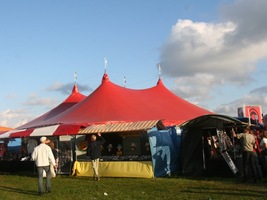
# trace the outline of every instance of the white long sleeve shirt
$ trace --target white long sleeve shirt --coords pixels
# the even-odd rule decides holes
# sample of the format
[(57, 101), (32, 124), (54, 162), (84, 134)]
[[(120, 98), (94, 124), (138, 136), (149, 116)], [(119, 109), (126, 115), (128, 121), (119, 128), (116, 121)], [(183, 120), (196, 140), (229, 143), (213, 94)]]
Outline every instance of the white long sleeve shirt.
[(41, 143), (41, 144), (34, 148), (34, 150), (32, 154), (32, 160), (35, 161), (36, 166), (38, 167), (45, 166), (49, 166), (50, 164), (50, 163), (54, 166), (56, 165), (54, 156), (53, 155), (51, 148), (47, 145), (43, 143)]

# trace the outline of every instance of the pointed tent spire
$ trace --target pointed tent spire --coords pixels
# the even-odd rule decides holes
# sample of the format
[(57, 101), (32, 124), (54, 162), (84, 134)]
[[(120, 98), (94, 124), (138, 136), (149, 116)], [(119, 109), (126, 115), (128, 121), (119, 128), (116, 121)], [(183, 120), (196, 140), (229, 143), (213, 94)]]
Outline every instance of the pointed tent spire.
[(72, 91), (72, 93), (79, 93), (78, 87), (77, 84), (77, 74), (78, 73), (74, 72), (74, 85)]
[(163, 83), (161, 79), (161, 68), (160, 64), (157, 65), (158, 67), (159, 78), (157, 84), (158, 85), (163, 85)]
[(158, 66), (159, 79), (161, 79), (161, 67), (159, 63)]
[(107, 61), (106, 57), (104, 57), (104, 72), (106, 75), (106, 70), (108, 62)]
[(74, 84), (72, 91), (72, 93), (79, 93), (78, 87), (77, 84)]
[(78, 73), (74, 72), (74, 83), (76, 86), (77, 78), (77, 74)]
[(102, 78), (102, 83), (110, 81), (109, 80), (109, 78), (107, 74), (105, 73)]
[(157, 84), (158, 85), (163, 85), (163, 83), (161, 79), (159, 77)]
[(106, 57), (104, 57), (104, 74), (102, 78), (102, 83), (110, 81), (109, 80), (109, 78), (106, 72), (107, 65), (108, 63)]

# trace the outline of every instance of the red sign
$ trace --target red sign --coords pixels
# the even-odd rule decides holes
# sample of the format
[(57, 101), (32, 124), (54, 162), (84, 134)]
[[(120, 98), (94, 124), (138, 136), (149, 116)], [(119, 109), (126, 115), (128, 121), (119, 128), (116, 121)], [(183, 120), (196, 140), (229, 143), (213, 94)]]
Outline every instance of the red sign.
[(255, 120), (260, 123), (263, 123), (262, 118), (262, 113), (261, 106), (243, 106), (243, 111), (244, 117), (247, 117), (251, 119)]

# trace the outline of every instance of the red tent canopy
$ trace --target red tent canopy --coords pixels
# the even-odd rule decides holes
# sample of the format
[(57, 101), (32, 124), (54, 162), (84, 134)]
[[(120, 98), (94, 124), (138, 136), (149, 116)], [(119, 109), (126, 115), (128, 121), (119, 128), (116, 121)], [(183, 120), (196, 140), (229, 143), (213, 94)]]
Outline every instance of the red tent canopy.
[(138, 90), (130, 89), (116, 85), (110, 81), (107, 74), (104, 74), (101, 85), (92, 93), (82, 101), (63, 112), (46, 121), (46, 123), (53, 124), (59, 123), (68, 124), (79, 124), (85, 126), (101, 123), (136, 121), (158, 120), (162, 120), (165, 126), (179, 124), (187, 120), (203, 115), (213, 113), (209, 111), (199, 107), (177, 96), (165, 87), (161, 79), (159, 79), (157, 85), (151, 88)]
[(85, 98), (86, 96), (80, 93), (76, 84), (74, 84), (74, 86), (72, 90), (72, 93), (60, 104), (53, 109), (40, 116), (29, 122), (15, 129), (22, 129), (38, 127), (45, 126), (50, 125), (52, 125), (46, 122), (46, 121), (56, 116), (66, 110), (70, 108)]

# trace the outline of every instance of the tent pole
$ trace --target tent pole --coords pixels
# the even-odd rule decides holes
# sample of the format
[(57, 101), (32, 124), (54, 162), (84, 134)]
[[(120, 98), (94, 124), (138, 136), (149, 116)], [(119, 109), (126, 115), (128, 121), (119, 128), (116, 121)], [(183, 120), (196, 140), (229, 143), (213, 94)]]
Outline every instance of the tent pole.
[(203, 164), (203, 169), (206, 170), (206, 164), (205, 161), (206, 163), (205, 158), (205, 154), (204, 147), (205, 149), (204, 145), (204, 141), (203, 130), (202, 133), (202, 150)]

